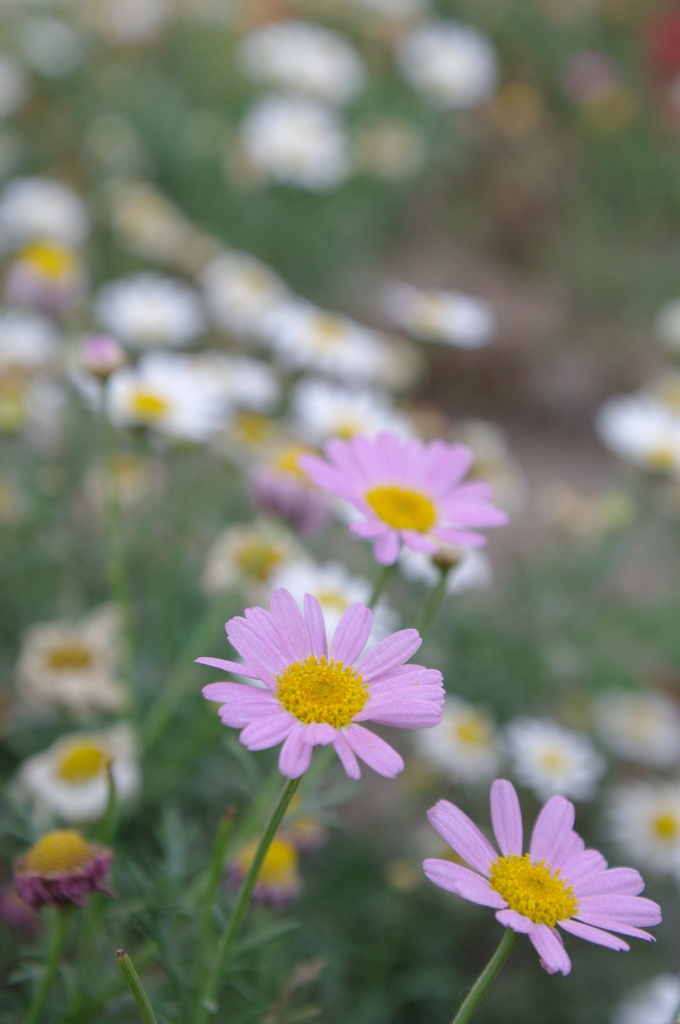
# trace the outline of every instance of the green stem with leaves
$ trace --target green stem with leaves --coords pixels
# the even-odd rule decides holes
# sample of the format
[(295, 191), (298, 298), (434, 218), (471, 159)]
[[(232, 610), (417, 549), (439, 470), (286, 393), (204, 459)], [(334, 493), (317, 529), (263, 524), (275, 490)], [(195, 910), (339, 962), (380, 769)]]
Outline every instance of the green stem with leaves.
[(446, 596), (449, 567), (439, 567), (439, 579), (431, 591), (421, 613), (415, 627), (422, 636), (433, 620), (441, 604)]
[(509, 955), (521, 936), (507, 927), (499, 946), (487, 965), (480, 975), (467, 996), (451, 1024), (467, 1024), (485, 996)]
[(205, 983), (206, 963), (213, 935), (213, 915), (219, 884), (221, 879), (229, 843), (233, 827), (233, 817), (230, 815), (222, 820), (219, 825), (205, 882), (198, 951), (196, 959), (195, 1007), (191, 1016), (193, 1020), (198, 1015), (203, 987)]
[(370, 609), (373, 610), (389, 579), (396, 568), (396, 564), (381, 566), (374, 584), (373, 590), (367, 604)]
[(116, 959), (128, 985), (139, 1010), (144, 1024), (157, 1024), (157, 1020), (145, 990), (130, 957), (122, 948), (116, 951)]
[(24, 1024), (36, 1024), (41, 1018), (42, 1012), (53, 985), (67, 941), (71, 914), (71, 907), (52, 908), (52, 933), (46, 967), (28, 1010)]
[(197, 1013), (191, 1024), (205, 1024), (211, 1015), (217, 1012), (218, 1007), (216, 1002), (220, 987), (230, 962), (234, 947), (247, 913), (253, 891), (267, 852), (278, 830), (293, 797), (298, 789), (301, 777), (287, 781), (259, 844), (234, 907), (229, 923), (220, 940), (213, 970), (204, 990)]

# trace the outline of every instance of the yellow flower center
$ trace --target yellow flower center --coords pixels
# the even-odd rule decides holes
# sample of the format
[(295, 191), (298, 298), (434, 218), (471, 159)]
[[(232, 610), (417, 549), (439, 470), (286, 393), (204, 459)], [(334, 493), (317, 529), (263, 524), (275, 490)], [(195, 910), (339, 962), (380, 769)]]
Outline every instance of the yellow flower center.
[(20, 262), (27, 264), (46, 277), (56, 280), (72, 276), (77, 269), (77, 259), (71, 251), (62, 247), (46, 243), (35, 243), (24, 248), (19, 255)]
[(490, 744), (492, 736), (489, 724), (483, 716), (475, 712), (471, 712), (456, 723), (452, 731), (457, 740), (465, 746), (470, 746), (475, 747), (482, 746), (486, 746)]
[(346, 328), (341, 318), (333, 314), (322, 314), (315, 318), (313, 325), (314, 332), (322, 347), (332, 347), (338, 343), (346, 334)]
[(653, 821), (652, 825), (655, 835), (662, 840), (670, 840), (675, 838), (678, 832), (678, 821), (671, 813), (661, 813)]
[(662, 472), (669, 472), (673, 470), (677, 462), (675, 450), (669, 445), (661, 445), (647, 453), (647, 462), (650, 468)]
[(48, 833), (30, 848), (24, 860), (23, 865), (25, 871), (43, 876), (72, 874), (82, 870), (93, 860), (94, 849), (77, 830), (56, 830)]
[(276, 567), (282, 560), (282, 555), (275, 547), (265, 542), (254, 542), (246, 542), (237, 554), (235, 560), (240, 570), (248, 577), (262, 583), (267, 581)]
[(554, 870), (542, 860), (537, 864), (532, 863), (529, 854), (501, 856), (491, 866), (490, 887), (505, 899), (509, 907), (536, 923), (554, 927), (557, 922), (573, 917), (578, 912), (578, 904), (572, 888), (560, 878), (560, 869)]
[(349, 606), (348, 600), (336, 591), (330, 590), (320, 590), (315, 595), (323, 609), (324, 608), (338, 612), (341, 614), (345, 612)]
[[(267, 885), (285, 889), (297, 888), (297, 880), (298, 854), (295, 847), (285, 839), (275, 837), (266, 854), (258, 876), (258, 882)], [(251, 866), (259, 841), (254, 840), (241, 849), (237, 854), (235, 858), (236, 865), (244, 875)]]
[(49, 668), (58, 671), (76, 670), (89, 668), (93, 661), (91, 650), (84, 645), (76, 641), (68, 641), (55, 647), (50, 650), (46, 660)]
[(417, 490), (396, 485), (381, 485), (373, 488), (365, 494), (365, 499), (381, 520), (396, 529), (409, 529), (425, 533), (437, 522), (437, 510), (432, 500), (425, 494)]
[(350, 666), (322, 657), (318, 659), (312, 655), (304, 661), (296, 662), (289, 666), (276, 678), (278, 683), (277, 695), (283, 707), (304, 724), (318, 723), (327, 724), (339, 729), (347, 726), (364, 707), (369, 696), (369, 691), (361, 676)]
[(130, 397), (130, 408), (132, 412), (138, 419), (149, 422), (156, 420), (164, 416), (171, 406), (164, 398), (160, 397), (154, 392), (138, 389)]
[(239, 412), (234, 419), (234, 431), (239, 438), (249, 444), (258, 444), (264, 441), (269, 431), (269, 421), (263, 416), (258, 414), (246, 412)]
[(550, 775), (557, 775), (563, 772), (568, 765), (568, 761), (562, 752), (557, 750), (546, 750), (541, 753), (538, 759), (540, 766)]
[(302, 480), (307, 481), (306, 475), (298, 464), (299, 457), (304, 454), (311, 454), (313, 450), (309, 448), (299, 445), (290, 445), (279, 452), (273, 461), (274, 468), (286, 474), (292, 475)]
[(85, 740), (68, 746), (65, 753), (61, 757), (57, 767), (57, 774), (61, 780), (67, 783), (76, 785), (88, 782), (100, 774), (110, 760), (109, 754), (103, 749), (92, 741)]

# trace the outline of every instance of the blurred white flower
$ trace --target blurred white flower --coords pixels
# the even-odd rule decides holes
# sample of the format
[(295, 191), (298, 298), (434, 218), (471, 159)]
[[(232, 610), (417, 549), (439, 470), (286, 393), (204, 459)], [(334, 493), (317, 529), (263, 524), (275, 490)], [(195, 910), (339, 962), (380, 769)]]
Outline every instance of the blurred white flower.
[(296, 430), (310, 443), (320, 446), (327, 440), (333, 437), (349, 438), (357, 434), (374, 436), (386, 429), (405, 437), (412, 433), (409, 422), (395, 410), (387, 395), (377, 390), (369, 389), (351, 389), (320, 378), (305, 378), (293, 387), (290, 397), (291, 408)]
[(208, 440), (216, 434), (224, 424), (226, 404), (221, 386), (206, 371), (195, 365), (191, 357), (162, 352), (144, 354), (135, 368), (127, 367), (115, 372), (109, 379), (107, 390), (108, 409), (112, 422), (119, 426), (143, 426), (167, 435), (199, 442)]
[(385, 361), (385, 341), (382, 335), (347, 318), (324, 310), (302, 300), (294, 299), (277, 307), (263, 319), (260, 328), (260, 336), (270, 347), (276, 359), (291, 369), (312, 370), (339, 378), (349, 384), (360, 383), (367, 384), (382, 380)]
[(21, 764), (16, 780), (18, 792), (32, 804), (37, 824), (45, 825), (55, 818), (68, 823), (74, 823), (98, 820), (106, 810), (109, 789), (108, 772), (109, 764), (117, 800), (128, 801), (137, 794), (140, 784), (140, 771), (134, 734), (128, 725), (122, 723), (100, 732), (83, 732), (64, 735), (46, 750), (29, 758)]
[(680, 976), (668, 973), (658, 975), (650, 981), (634, 989), (619, 1005), (612, 1019), (612, 1024), (674, 1024), (680, 1004)]
[(299, 21), (278, 21), (257, 27), (242, 37), (237, 47), (236, 60), (245, 75), (254, 81), (311, 95), (331, 103), (343, 103), (355, 96), (362, 87), (364, 79), (363, 65), (350, 43), (337, 33), (314, 23)]
[(680, 876), (680, 782), (668, 782), (635, 783), (617, 788), (611, 794), (607, 810), (610, 823), (611, 834), (623, 852), (641, 866)]
[(623, 691), (611, 691), (598, 698), (594, 706), (595, 723), (598, 734), (606, 746), (622, 758), (660, 768), (670, 767), (680, 763), (680, 710), (675, 702), (659, 693), (635, 693)]
[(170, 15), (171, 9), (165, 0), (101, 0), (96, 4), (88, 5), (86, 9), (93, 25), (110, 43), (122, 45), (144, 43), (155, 38), (163, 31)]
[(57, 316), (78, 303), (84, 294), (85, 278), (83, 263), (75, 250), (54, 243), (34, 242), (22, 248), (8, 268), (5, 283), (5, 294), (8, 301), (42, 310), (49, 314)]
[(7, 373), (12, 369), (30, 373), (52, 366), (58, 359), (61, 337), (50, 321), (36, 313), (3, 307), (0, 311), (0, 371)]
[(490, 484), (495, 500), (502, 508), (511, 513), (516, 512), (522, 507), (526, 499), (527, 483), (521, 468), (510, 452), (507, 438), (503, 429), (496, 424), (482, 419), (471, 419), (457, 423), (450, 433), (451, 440), (465, 445), (471, 449), (474, 456), (471, 477), (476, 480), (483, 480)]
[(236, 356), (210, 350), (196, 355), (193, 361), (195, 368), (203, 370), (213, 378), (216, 385), (220, 386), (225, 400), (230, 407), (264, 413), (271, 412), (281, 399), (281, 387), (277, 373), (270, 365), (246, 356)]
[(114, 606), (106, 605), (97, 609), (78, 622), (55, 622), (34, 624), (25, 631), (15, 671), (16, 685), (19, 695), (35, 709), (58, 708), (83, 716), (99, 711), (120, 711), (124, 707), (126, 695), (118, 674), (120, 651), (120, 618)]
[(276, 94), (258, 101), (246, 114), (241, 126), (241, 140), (247, 159), (265, 178), (313, 191), (324, 191), (335, 188), (345, 180), (349, 172), (349, 160), (346, 136), (340, 119), (332, 108), (310, 98), (294, 95)]
[(446, 582), (446, 595), (453, 595), (486, 589), (490, 586), (493, 576), (490, 559), (484, 550), (469, 548), (459, 548), (441, 543), (438, 554), (434, 556), (415, 551), (404, 546), (400, 554), (398, 565), (406, 578), (433, 587), (438, 583), (441, 577), (440, 567), (448, 567)]
[(45, 15), (26, 18), (21, 27), (20, 44), (24, 59), (30, 68), (45, 77), (58, 79), (67, 76), (77, 69), (84, 56), (85, 46), (84, 36), (65, 20), (60, 18)]
[(464, 349), (474, 349), (484, 346), (491, 340), (495, 327), (495, 317), (488, 302), (455, 291), (418, 289), (402, 282), (393, 282), (383, 290), (381, 305), (386, 315), (409, 334), (427, 341), (441, 342)]
[(596, 431), (605, 445), (623, 460), (644, 469), (676, 476), (680, 474), (680, 417), (672, 412), (670, 408), (651, 395), (642, 392), (634, 395), (616, 397), (609, 400), (599, 410), (595, 422)]
[(0, 121), (10, 117), (23, 105), (27, 95), (27, 86), (26, 77), (20, 64), (11, 55), (0, 51)]
[(205, 328), (205, 321), (198, 294), (182, 280), (155, 273), (140, 273), (106, 285), (96, 295), (96, 312), (98, 320), (104, 329), (135, 348), (180, 347), (193, 343)]
[[(364, 577), (353, 576), (341, 562), (333, 561), (319, 566), (307, 558), (277, 568), (271, 579), (271, 589), (284, 588), (291, 592), (301, 607), (305, 594), (310, 594), (317, 598), (322, 608), (329, 643), (342, 616), (349, 606), (355, 602), (368, 603), (372, 590), (372, 583)], [(373, 611), (373, 621), (370, 642), (374, 644), (383, 639), (398, 627), (398, 614), (383, 601), (379, 601)]]
[(83, 243), (88, 233), (88, 219), (83, 202), (73, 190), (53, 179), (41, 177), (19, 177), (9, 181), (0, 194), (0, 230), (5, 233), (11, 244), (17, 246), (34, 241), (43, 242), (49, 241), (77, 247)]
[(493, 721), (485, 710), (459, 698), (447, 697), (442, 710), (442, 720), (440, 724), (430, 729), (418, 731), (414, 736), (416, 751), (421, 757), (453, 782), (471, 782), (486, 781), (494, 777), (500, 763), (500, 751)]
[(287, 287), (280, 277), (265, 264), (247, 254), (233, 251), (219, 253), (202, 271), (199, 278), (208, 309), (217, 326), (228, 333), (249, 334), (256, 331), (262, 317), (273, 308), (288, 298), (289, 294)]
[(497, 89), (499, 75), (496, 51), (488, 38), (474, 27), (447, 20), (442, 20), (420, 26), (404, 36), (398, 46), (397, 58), (400, 69), (409, 83), (439, 106), (446, 108), (472, 108), (485, 103)]
[(555, 721), (526, 718), (516, 719), (505, 728), (504, 745), (511, 760), (513, 774), (519, 782), (532, 790), (540, 800), (545, 800), (558, 793), (570, 799), (585, 800), (593, 798), (598, 783), (607, 765), (587, 735), (566, 729)]
[(252, 523), (230, 527), (219, 534), (206, 556), (201, 582), (204, 593), (212, 597), (237, 588), (241, 589), (254, 600), (268, 596), (273, 588), (271, 581), (274, 573), (292, 562), (298, 563), (305, 556), (304, 549), (290, 532), (274, 521), (266, 519), (256, 519)]

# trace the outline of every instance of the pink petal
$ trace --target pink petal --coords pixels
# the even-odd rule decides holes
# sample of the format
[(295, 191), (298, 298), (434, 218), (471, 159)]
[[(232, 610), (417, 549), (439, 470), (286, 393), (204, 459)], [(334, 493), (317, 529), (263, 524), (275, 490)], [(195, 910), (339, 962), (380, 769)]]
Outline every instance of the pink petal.
[(307, 593), (304, 598), (304, 613), (307, 625), (312, 654), (318, 659), (328, 656), (328, 650), (326, 630), (323, 614), (319, 602)]
[(371, 631), (373, 618), (371, 611), (366, 606), (359, 602), (355, 602), (346, 609), (336, 627), (331, 644), (331, 658), (347, 665), (354, 665), (366, 646)]
[(437, 550), (437, 546), (435, 542), (422, 533), (414, 530), (401, 530), (401, 536), (402, 540), (407, 547), (418, 552), (428, 554), (434, 554)]
[(440, 502), (441, 521), (451, 525), (466, 527), (493, 527), (506, 525), (509, 520), (507, 514), (499, 509), (484, 502), (459, 500), (455, 494), (450, 498)]
[(286, 739), (295, 724), (291, 715), (284, 713), (279, 715), (271, 715), (250, 723), (240, 734), (240, 742), (248, 749), (253, 751), (267, 749)]
[(544, 860), (554, 868), (561, 867), (563, 862), (563, 851), (568, 848), (571, 839), (575, 817), (574, 805), (562, 796), (553, 796), (544, 806), (539, 814), (534, 827), (530, 845), (530, 852), (532, 863)]
[(370, 767), (379, 774), (388, 778), (393, 778), (403, 770), (404, 766), (403, 759), (389, 744), (373, 733), (359, 725), (352, 725), (342, 730), (342, 734), (355, 754)]
[(487, 538), (479, 533), (461, 530), (454, 527), (444, 526), (434, 526), (431, 531), (432, 535), (450, 544), (473, 548), (482, 547), (487, 544)]
[(348, 777), (352, 779), (359, 779), (361, 775), (360, 767), (354, 753), (344, 737), (342, 733), (336, 732), (335, 738), (333, 744), (335, 750)]
[[(249, 666), (239, 663), (222, 659), (204, 657), (195, 659), (196, 663), (204, 664), (230, 672), (238, 674), (247, 678), (256, 679), (260, 678), (250, 668)], [(208, 698), (212, 700), (217, 698)]]
[(507, 780), (501, 779), (494, 782), (491, 789), (491, 814), (495, 835), (500, 849), (503, 855), (522, 855), (523, 829), (521, 813), (518, 797), (513, 785)]
[(626, 942), (618, 937), (613, 935), (608, 932), (584, 923), (571, 919), (559, 922), (560, 927), (565, 931), (578, 937), (599, 945), (620, 951), (627, 951), (631, 948)]
[(282, 747), (279, 758), (279, 769), (284, 776), (293, 779), (302, 775), (308, 768), (312, 757), (313, 747), (304, 742), (305, 725), (299, 724), (291, 730)]
[(306, 725), (303, 736), (304, 742), (312, 746), (320, 745), (325, 746), (331, 744), (334, 740), (336, 735), (336, 731), (333, 727), (326, 723), (313, 723)]
[(647, 926), (659, 924), (662, 918), (660, 906), (653, 901), (639, 896), (609, 894), (586, 896), (579, 900), (578, 917), (585, 919), (586, 915), (595, 915), (612, 920), (610, 927), (614, 930), (618, 930), (615, 926), (615, 921), (636, 926)]
[(250, 666), (254, 664), (264, 665), (275, 676), (294, 660), (290, 645), (282, 640), (280, 632), (269, 615), (266, 621), (266, 626), (252, 623), (244, 618), (236, 618), (229, 621), (228, 639)]
[(612, 920), (611, 918), (599, 916), (595, 914), (583, 914), (579, 911), (575, 916), (579, 920), (594, 927), (622, 934), (630, 937), (639, 939), (650, 942), (656, 941), (654, 937), (646, 931), (631, 925), (626, 925)]
[[(349, 531), (364, 539), (372, 539), (387, 535), (391, 528), (381, 520), (374, 518), (363, 520), (355, 520), (349, 524)], [(366, 515), (374, 516), (375, 514), (369, 505), (367, 508)]]
[(399, 552), (399, 543), (398, 536), (396, 532), (391, 531), (384, 536), (377, 539), (374, 545), (373, 553), (376, 560), (379, 564), (386, 565), (393, 565), (397, 560)]
[(272, 593), (270, 597), (270, 606), (272, 618), (278, 628), (286, 646), (286, 652), (292, 662), (305, 660), (312, 653), (310, 638), (304, 617), (291, 593), (284, 588), (280, 588)]
[(474, 903), (496, 909), (507, 907), (506, 901), (498, 893), (491, 889), (487, 880), (475, 872), (467, 868), (442, 859), (429, 858), (425, 860), (423, 864), (424, 871), (429, 880), (440, 887)]
[(370, 700), (363, 711), (354, 716), (354, 722), (372, 721), (377, 724), (400, 728), (431, 728), (440, 723), (442, 718), (441, 704), (443, 700), (406, 701), (398, 697), (390, 701), (385, 699), (375, 706)]
[(516, 911), (508, 908), (500, 911), (495, 915), (497, 920), (503, 925), (521, 934), (530, 934), (535, 927), (535, 923), (528, 918)]
[(488, 840), (470, 818), (456, 806), (441, 799), (428, 813), (428, 821), (460, 857), (476, 871), (489, 878), (492, 862), (498, 859), (498, 855)]
[(564, 976), (571, 972), (571, 962), (564, 948), (561, 938), (557, 932), (546, 925), (535, 925), (529, 937), (541, 960), (541, 966), (549, 973), (561, 972)]
[[(237, 728), (241, 728), (249, 724), (256, 718), (268, 717), (281, 711), (281, 705), (273, 694), (269, 691), (251, 687), (246, 684), (230, 683), (214, 683), (204, 687), (203, 694), (207, 699), (219, 701), (223, 705), (219, 710), (219, 715), (223, 723)], [(214, 692), (216, 696), (209, 696)]]
[(472, 452), (466, 447), (462, 445), (448, 445), (441, 441), (434, 441), (429, 445), (423, 468), (423, 479), (428, 485), (434, 496), (440, 496), (451, 490), (466, 474), (472, 464), (473, 458)]
[[(639, 872), (631, 868), (615, 868), (591, 873), (574, 885), (574, 892), (579, 901), (585, 896), (609, 893), (616, 893), (636, 896), (643, 891), (645, 884)], [(570, 882), (574, 884), (570, 875), (568, 875)]]
[(364, 655), (357, 664), (357, 668), (365, 681), (369, 683), (390, 672), (392, 668), (399, 667), (418, 650), (422, 642), (420, 635), (415, 629), (407, 629), (399, 631), (384, 639)]
[(607, 869), (608, 865), (603, 855), (597, 851), (588, 849), (581, 851), (565, 861), (562, 868), (563, 876), (571, 884), (575, 886), (579, 879), (583, 879), (592, 874), (600, 874)]

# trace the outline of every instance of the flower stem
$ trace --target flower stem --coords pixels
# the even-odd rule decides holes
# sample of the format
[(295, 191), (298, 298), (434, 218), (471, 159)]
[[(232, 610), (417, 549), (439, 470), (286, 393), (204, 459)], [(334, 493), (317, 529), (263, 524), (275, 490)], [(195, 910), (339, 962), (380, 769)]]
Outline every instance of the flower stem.
[(521, 935), (511, 929), (506, 928), (500, 945), (474, 984), (453, 1020), (451, 1024), (466, 1024), (472, 1017)]
[(203, 994), (198, 1012), (194, 1018), (192, 1024), (202, 1024), (218, 1009), (216, 1001), (220, 985), (228, 967), (235, 943), (245, 918), (253, 891), (264, 860), (270, 845), (276, 834), (291, 801), (300, 783), (301, 777), (287, 781), (260, 842), (241, 889), (228, 926), (222, 936), (219, 944), (214, 967)]
[(213, 934), (213, 911), (219, 884), (222, 874), (227, 850), (233, 827), (233, 814), (228, 814), (220, 823), (216, 836), (211, 859), (208, 869), (205, 884), (198, 951), (196, 958), (196, 983), (195, 992), (197, 1004), (192, 1015), (192, 1019), (198, 1014), (205, 973), (205, 966), (208, 955)]
[(66, 945), (70, 920), (70, 908), (55, 908), (53, 912), (53, 928), (47, 963), (42, 977), (26, 1016), (24, 1024), (36, 1024), (39, 1020), (55, 979), (60, 961)]
[(372, 592), (367, 605), (371, 610), (373, 610), (388, 580), (396, 567), (396, 563), (382, 566), (376, 578)]
[(117, 961), (140, 1012), (144, 1024), (158, 1024), (155, 1015), (145, 990), (130, 957), (122, 948), (116, 951)]
[(432, 621), (446, 595), (447, 580), (449, 567), (440, 567), (439, 572), (440, 574), (439, 579), (431, 591), (421, 613), (415, 627), (422, 636), (425, 631)]

